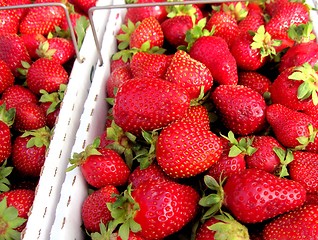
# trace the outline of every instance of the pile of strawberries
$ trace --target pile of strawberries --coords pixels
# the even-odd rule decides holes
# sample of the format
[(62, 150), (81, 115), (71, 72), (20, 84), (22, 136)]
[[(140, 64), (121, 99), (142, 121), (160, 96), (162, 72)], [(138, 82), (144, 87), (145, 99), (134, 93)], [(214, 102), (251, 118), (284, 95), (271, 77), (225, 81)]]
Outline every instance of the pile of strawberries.
[[(309, 14), (310, 8), (301, 1), (273, 0), (271, 1), (229, 2), (218, 4), (194, 4), (137, 8), (128, 8), (121, 30), (117, 33), (118, 49), (111, 61), (111, 73), (106, 83), (107, 100), (110, 108), (104, 132), (82, 152), (73, 155), (69, 169), (79, 167), (91, 190), (82, 206), (83, 227), (91, 239), (262, 239), (266, 240), (283, 239), (317, 239), (318, 233), (318, 77), (317, 73), (318, 47)], [(138, 0), (138, 3), (161, 2), (165, 0)]]
[[(0, 153), (0, 204), (1, 208), (0, 215), (0, 239), (20, 239), (20, 233), (25, 227), (27, 218), (35, 196), (35, 190), (51, 139), (64, 95), (75, 58), (75, 50), (71, 37), (69, 27), (64, 9), (58, 6), (33, 7), (23, 8), (21, 5), (29, 4), (62, 3), (67, 7), (78, 45), (79, 49), (84, 39), (86, 29), (89, 24), (87, 13), (89, 8), (95, 5), (96, 1), (80, 1), (38, 0), (34, 1), (26, 0), (1, 0), (0, 6), (11, 8), (9, 9), (0, 11)], [(18, 5), (22, 7), (12, 8)]]

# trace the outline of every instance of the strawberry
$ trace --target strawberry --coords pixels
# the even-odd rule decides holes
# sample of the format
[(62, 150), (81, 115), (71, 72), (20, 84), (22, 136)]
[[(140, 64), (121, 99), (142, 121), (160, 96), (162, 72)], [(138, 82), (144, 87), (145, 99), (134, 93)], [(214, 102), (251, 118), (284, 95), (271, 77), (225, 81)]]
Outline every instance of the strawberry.
[(15, 114), (15, 110), (14, 109), (6, 110), (6, 108), (5, 104), (1, 104), (0, 107), (0, 161), (1, 165), (6, 159), (8, 159), (11, 154), (11, 135), (10, 128), (12, 125), (14, 121)]
[(109, 76), (107, 80), (106, 89), (107, 97), (112, 98), (114, 98), (117, 91), (120, 85), (127, 80), (133, 78), (133, 73), (132, 75), (131, 69), (129, 64), (125, 64), (125, 65), (120, 66), (113, 70)]
[(68, 169), (69, 171), (79, 166), (84, 178), (87, 182), (87, 183), (96, 188), (101, 188), (107, 185), (111, 185), (118, 186), (124, 185), (128, 180), (129, 175), (130, 171), (128, 167), (123, 159), (116, 151), (110, 149), (104, 148), (99, 148), (99, 141), (95, 140), (94, 142), (86, 147), (85, 150), (80, 153), (75, 153), (70, 161), (71, 165)]
[(317, 233), (318, 233), (317, 229), (318, 215), (318, 205), (306, 205), (302, 207), (290, 212), (284, 214), (275, 219), (267, 224), (266, 225), (263, 231), (263, 239), (266, 240), (293, 239), (299, 239), (303, 238), (308, 239), (313, 239), (317, 238)]
[(225, 40), (219, 37), (211, 36), (202, 36), (195, 41), (190, 49), (189, 53), (191, 57), (203, 63), (211, 72), (214, 80), (220, 84), (237, 84), (238, 80), (237, 71), (237, 67), (235, 59), (231, 53)]
[(305, 151), (294, 151), (293, 154), (294, 158), (292, 162), (288, 165), (290, 177), (292, 180), (300, 182), (303, 185), (307, 191), (307, 193), (318, 193), (318, 173), (317, 168), (318, 158), (318, 154), (316, 153), (309, 152)]
[(219, 85), (211, 94), (211, 98), (220, 115), (223, 120), (224, 125), (230, 130), (239, 135), (248, 135), (256, 132), (260, 130), (264, 127), (265, 121), (265, 116), (266, 104), (264, 98), (257, 92), (248, 87), (240, 85)]
[(19, 172), (21, 174), (25, 176), (36, 177), (40, 176), (41, 169), (44, 164), (46, 151), (49, 146), (51, 134), (49, 129), (45, 127), (31, 131), (27, 131), (23, 134), (17, 137), (14, 141), (12, 147), (12, 161), (14, 166)]
[[(14, 9), (6, 10), (11, 14), (9, 15), (14, 15), (19, 21), (25, 16), (28, 11), (28, 8), (18, 8)], [(5, 6), (12, 6), (28, 4), (32, 4), (32, 1), (30, 0), (5, 0)]]
[[(171, 181), (158, 182), (151, 180), (139, 185), (132, 190), (129, 185), (126, 191), (116, 200), (114, 204), (110, 204), (112, 215), (116, 218), (109, 223), (115, 228), (119, 224), (119, 234), (122, 239), (128, 239), (128, 231), (122, 231), (128, 224), (129, 228), (133, 229), (136, 234), (146, 239), (162, 239), (178, 231), (195, 217), (198, 210), (198, 204), (199, 196), (195, 189), (189, 186)], [(130, 217), (126, 218), (117, 219), (118, 211), (129, 213)], [(125, 203), (121, 207), (119, 203)]]
[(232, 175), (228, 177), (223, 187), (224, 193), (224, 201), (223, 203), (238, 220), (245, 223), (254, 223), (263, 221), (272, 218), (301, 206), (305, 202), (306, 192), (302, 185), (300, 183), (287, 179), (279, 178), (262, 170), (254, 169), (247, 169), (242, 173)]
[(81, 12), (87, 16), (88, 16), (88, 10), (91, 8), (96, 6), (97, 0), (72, 0), (72, 4), (74, 5), (77, 10), (77, 11), (81, 10)]
[(31, 63), (31, 60), (25, 45), (23, 41), (19, 35), (15, 34), (3, 33), (4, 34), (0, 34), (0, 59), (7, 63), (7, 64), (14, 76), (19, 76), (18, 69), (22, 67), (22, 61), (26, 62)]
[(164, 41), (164, 37), (161, 26), (157, 19), (153, 17), (148, 17), (141, 22), (132, 33), (130, 36), (129, 44), (130, 48), (141, 48), (141, 47), (144, 43), (149, 41), (150, 46), (149, 49), (156, 46), (157, 47), (162, 47)]
[(261, 94), (263, 97), (264, 95), (264, 94), (269, 92), (270, 87), (272, 83), (270, 79), (264, 75), (255, 71), (240, 71), (238, 75), (238, 83), (239, 85), (243, 85), (247, 87), (249, 87), (254, 90)]
[(289, 108), (283, 105), (279, 104), (273, 104), (268, 106), (266, 112), (266, 118), (272, 129), (277, 139), (284, 147), (301, 149), (303, 150), (313, 145), (317, 142), (316, 134), (316, 130), (317, 126), (312, 125), (313, 121), (311, 117), (301, 112), (296, 111)]
[(178, 50), (173, 56), (170, 64), (167, 69), (165, 76), (165, 80), (175, 83), (180, 86), (187, 90), (191, 99), (198, 98), (201, 92), (201, 88), (203, 87), (204, 93), (207, 93), (211, 88), (213, 84), (213, 78), (211, 73), (209, 69), (205, 65), (198, 61), (192, 58), (186, 51)]
[(67, 84), (69, 79), (68, 74), (64, 67), (58, 63), (52, 60), (44, 58), (40, 58), (32, 63), (30, 67), (28, 68), (26, 78), (26, 82), (28, 87), (32, 92), (36, 94), (40, 94), (40, 90), (42, 89), (50, 93), (58, 91), (61, 84)]
[(0, 60), (0, 93), (2, 93), (9, 87), (13, 85), (15, 80), (13, 75), (10, 69), (6, 63), (7, 62), (3, 62), (5, 61)]
[[(14, 226), (17, 231), (20, 232), (24, 229), (26, 224), (25, 220), (27, 220), (29, 215), (29, 212), (32, 206), (35, 195), (35, 191), (27, 189), (15, 189), (17, 190), (13, 190), (0, 194), (1, 204), (3, 208), (2, 204), (6, 203), (8, 207), (12, 207), (17, 210), (18, 214), (15, 214), (15, 211), (11, 209), (13, 214), (10, 218), (9, 223), (10, 226), (10, 220), (11, 222)], [(15, 239), (12, 234), (11, 232), (8, 239)], [(2, 216), (2, 219), (7, 219), (3, 221), (5, 221), (9, 218)], [(3, 234), (3, 231), (11, 231), (8, 229), (4, 229), (1, 234)], [(5, 203), (2, 199), (6, 199)], [(1, 213), (5, 215), (5, 211)], [(11, 219), (13, 216), (15, 220)]]
[(160, 78), (164, 78), (167, 69), (171, 61), (171, 57), (167, 55), (155, 53), (140, 52), (136, 52), (138, 53), (134, 54), (130, 62), (130, 67), (133, 77), (139, 77)]
[[(278, 76), (274, 81), (271, 86), (270, 90), (271, 94), (271, 99), (273, 103), (281, 104), (289, 108), (296, 110), (302, 110), (307, 109), (315, 105), (318, 105), (318, 99), (317, 95), (318, 89), (316, 85), (318, 81), (318, 75), (315, 69), (310, 64), (306, 63), (303, 65), (287, 69), (280, 74)], [(282, 88), (285, 91), (281, 91)]]
[(180, 121), (188, 122), (197, 124), (201, 124), (206, 130), (210, 130), (210, 123), (209, 114), (207, 108), (202, 105), (193, 105), (188, 108), (186, 113), (185, 115)]
[(238, 23), (239, 33), (240, 34), (245, 34), (251, 31), (254, 32), (256, 32), (260, 26), (265, 25), (265, 21), (263, 12), (260, 6), (256, 4), (252, 3), (249, 3), (248, 6), (249, 9), (248, 10), (247, 16)]
[(311, 204), (318, 205), (318, 193), (309, 193), (307, 192), (306, 196), (306, 200), (305, 204), (308, 205), (306, 204)]
[(46, 124), (46, 117), (45, 113), (42, 108), (38, 105), (32, 102), (22, 102), (15, 106), (16, 112), (15, 120), (14, 122), (14, 126), (13, 126), (16, 130), (23, 131), (28, 130), (32, 130), (44, 127)]
[(6, 103), (6, 107), (7, 109), (14, 108), (18, 105), (23, 102), (33, 102), (31, 103), (37, 104), (38, 100), (37, 96), (26, 87), (22, 86), (23, 85), (14, 84), (14, 85), (6, 89), (3, 93), (1, 99), (2, 100)]
[(0, 22), (2, 23), (0, 26), (0, 33), (7, 33), (16, 34), (18, 33), (19, 25), (19, 20), (16, 16), (11, 13), (7, 11), (1, 11), (0, 14)]
[[(24, 18), (22, 18), (20, 23), (19, 30), (20, 34), (35, 33), (39, 33), (45, 36), (50, 32), (55, 32), (55, 26), (59, 26), (65, 16), (64, 10), (60, 7), (56, 6), (46, 6), (43, 7), (30, 8)], [(37, 0), (33, 2), (36, 3), (59, 2), (61, 0)]]
[(22, 39), (25, 45), (29, 55), (33, 61), (39, 58), (38, 53), (37, 55), (36, 51), (39, 47), (39, 45), (47, 40), (45, 36), (39, 33), (31, 33), (27, 34), (21, 34), (20, 36)]
[(274, 16), (275, 14), (279, 12), (279, 10), (283, 8), (284, 4), (288, 3), (290, 1), (288, 0), (271, 0), (266, 2), (265, 3), (265, 8), (266, 14), (267, 12), (270, 16)]
[(106, 205), (108, 203), (114, 202), (116, 199), (114, 195), (119, 193), (115, 186), (110, 185), (106, 185), (106, 186), (94, 191), (89, 195), (85, 199), (82, 205), (81, 214), (83, 222), (85, 229), (89, 232), (99, 232), (99, 223), (107, 224), (112, 218), (111, 214)]
[(318, 49), (318, 45), (317, 42), (309, 42), (297, 44), (289, 48), (286, 52), (281, 58), (281, 60), (279, 64), (279, 72), (283, 72), (287, 68), (300, 66), (307, 62), (308, 63), (313, 66), (318, 62), (318, 57), (317, 53)]
[[(221, 143), (218, 136), (209, 130), (206, 130), (202, 125), (184, 121), (177, 121), (164, 128), (159, 135), (156, 145), (156, 156), (158, 163), (167, 175), (173, 178), (188, 178), (199, 174), (210, 168), (219, 158), (222, 152)], [(187, 138), (187, 142), (183, 140)]]
[(140, 134), (142, 129), (146, 131), (149, 131), (166, 126), (170, 123), (183, 117), (190, 105), (190, 99), (187, 93), (184, 89), (177, 85), (158, 78), (133, 78), (123, 83), (119, 88), (115, 98), (113, 109), (113, 115), (115, 123), (121, 127), (122, 127), (125, 132), (130, 132), (134, 134)]

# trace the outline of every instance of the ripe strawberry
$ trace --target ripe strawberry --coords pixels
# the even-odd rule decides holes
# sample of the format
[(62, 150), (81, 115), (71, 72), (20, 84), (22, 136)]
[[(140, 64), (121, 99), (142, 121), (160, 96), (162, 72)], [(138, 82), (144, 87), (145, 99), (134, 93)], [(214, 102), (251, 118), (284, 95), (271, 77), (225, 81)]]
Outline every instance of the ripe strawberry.
[(315, 133), (315, 129), (318, 126), (312, 126), (313, 121), (311, 117), (301, 112), (296, 111), (289, 108), (283, 105), (279, 104), (273, 104), (268, 106), (266, 112), (266, 118), (272, 129), (275, 135), (277, 140), (285, 147), (292, 148), (296, 148), (304, 150), (308, 147), (308, 144), (315, 144), (317, 138)]
[(9, 87), (13, 85), (15, 80), (13, 75), (10, 69), (6, 63), (7, 62), (3, 62), (5, 61), (0, 60), (0, 94), (1, 94)]
[(265, 3), (265, 12), (269, 14), (270, 16), (274, 16), (275, 14), (279, 12), (279, 10), (283, 8), (284, 4), (289, 2), (289, 0), (270, 0)]
[(295, 210), (282, 215), (267, 224), (266, 225), (263, 231), (263, 239), (266, 240), (293, 239), (313, 239), (317, 238), (318, 230), (317, 232), (318, 212), (318, 205), (306, 205), (302, 207)]
[(187, 110), (186, 114), (185, 115), (180, 121), (188, 122), (197, 124), (201, 124), (204, 129), (209, 130), (210, 130), (210, 123), (209, 114), (207, 108), (202, 105), (193, 105), (195, 106), (190, 106)]
[(312, 42), (308, 42), (297, 44), (289, 48), (286, 52), (281, 58), (281, 60), (279, 64), (279, 72), (283, 72), (287, 68), (300, 66), (307, 62), (308, 63), (313, 66), (318, 62), (318, 53), (317, 55), (318, 47), (318, 43), (313, 41)]
[(249, 8), (247, 16), (238, 23), (239, 33), (240, 34), (244, 34), (250, 31), (255, 32), (257, 31), (260, 26), (265, 25), (264, 15), (262, 10), (260, 6), (256, 4), (250, 3), (249, 2), (248, 7)]
[(228, 208), (235, 218), (244, 223), (254, 223), (261, 222), (302, 206), (305, 201), (306, 195), (306, 191), (300, 183), (287, 179), (277, 177), (262, 170), (254, 169), (247, 169), (242, 173), (236, 174), (228, 177), (223, 187), (224, 193), (224, 200), (223, 204)]
[(165, 78), (164, 77), (168, 67), (169, 66), (171, 61), (171, 57), (167, 55), (155, 53), (140, 52), (136, 52), (138, 53), (134, 54), (130, 62), (130, 67), (133, 77)]
[(46, 124), (45, 112), (43, 110), (40, 106), (32, 102), (22, 102), (15, 106), (16, 112), (15, 120), (14, 123), (13, 127), (17, 130), (22, 131), (28, 130), (32, 130), (44, 127)]
[(204, 87), (204, 93), (207, 93), (211, 88), (213, 84), (213, 78), (211, 73), (209, 69), (205, 65), (198, 61), (190, 57), (190, 56), (186, 51), (178, 50), (173, 56), (170, 64), (167, 69), (165, 76), (165, 80), (175, 83), (180, 86), (187, 90), (191, 99), (195, 99), (198, 98), (201, 92), (201, 88)]
[(77, 10), (77, 11), (81, 10), (81, 12), (87, 16), (88, 16), (88, 11), (91, 7), (95, 7), (97, 2), (97, 0), (72, 0), (72, 3)]
[(318, 170), (317, 172), (318, 154), (314, 153), (305, 151), (295, 151), (293, 152), (294, 160), (288, 165), (290, 177), (292, 180), (300, 182), (305, 188), (307, 191), (307, 193), (318, 193)]
[(130, 48), (141, 48), (141, 47), (145, 42), (149, 41), (150, 45), (150, 49), (155, 46), (160, 47), (162, 47), (164, 39), (164, 36), (161, 27), (160, 23), (154, 17), (150, 17), (145, 19), (144, 19), (131, 35), (130, 38)]
[(6, 108), (5, 104), (1, 104), (0, 107), (0, 164), (1, 164), (7, 159), (8, 159), (11, 154), (11, 135), (10, 128), (12, 125), (14, 121), (15, 114), (15, 110), (14, 109), (6, 110)]
[(238, 73), (238, 83), (239, 85), (243, 85), (247, 87), (249, 87), (254, 90), (261, 94), (263, 96), (265, 95), (263, 94), (269, 92), (270, 87), (272, 83), (271, 82), (269, 78), (262, 74), (255, 71), (242, 71)]
[(31, 103), (37, 104), (38, 100), (37, 96), (26, 87), (22, 86), (23, 85), (14, 84), (14, 85), (6, 89), (3, 93), (1, 99), (2, 100), (6, 103), (6, 107), (7, 109), (14, 108), (18, 105), (23, 102), (33, 102)]
[(241, 135), (248, 135), (256, 132), (260, 130), (264, 127), (265, 121), (265, 116), (266, 104), (264, 98), (257, 92), (248, 87), (240, 85), (220, 85), (211, 93), (211, 98), (221, 117), (225, 126), (236, 134)]
[(202, 36), (195, 41), (190, 49), (189, 53), (191, 57), (201, 62), (208, 67), (212, 74), (214, 80), (220, 84), (237, 84), (238, 80), (237, 71), (237, 67), (235, 59), (231, 53), (225, 40), (219, 37), (211, 36)]
[(18, 68), (22, 68), (22, 61), (26, 62), (31, 63), (31, 60), (25, 45), (23, 41), (19, 35), (15, 34), (14, 34), (2, 33), (4, 34), (0, 34), (0, 59), (7, 63), (7, 64), (14, 76), (18, 76), (20, 75), (18, 72)]
[(51, 134), (49, 129), (45, 127), (39, 129), (31, 131), (27, 131), (23, 134), (17, 137), (14, 141), (12, 147), (12, 161), (14, 166), (18, 171), (21, 175), (32, 177), (38, 177), (44, 164), (45, 160), (46, 151), (49, 146)]
[(310, 204), (318, 205), (318, 193), (308, 193), (307, 191), (306, 198), (306, 202), (304, 203), (305, 205)]
[(97, 190), (96, 190), (86, 197), (82, 205), (81, 214), (83, 222), (85, 229), (89, 232), (100, 232), (99, 223), (107, 224), (112, 218), (111, 214), (106, 205), (108, 203), (114, 202), (116, 199), (114, 194), (119, 194), (119, 191), (113, 185), (107, 185)]
[[(287, 69), (280, 74), (277, 77), (272, 84), (270, 89), (272, 102), (284, 105), (289, 108), (296, 110), (302, 110), (310, 108), (313, 106), (318, 104), (318, 99), (317, 95), (318, 89), (316, 85), (318, 82), (318, 75), (313, 67), (312, 68), (310, 64), (306, 63), (302, 65), (297, 67)], [(285, 91), (281, 91), (282, 88)]]
[[(76, 12), (75, 9), (73, 13), (73, 11), (69, 11), (70, 21), (71, 19), (71, 24), (74, 30), (79, 21), (83, 24), (85, 25), (86, 23), (84, 22), (88, 21), (88, 17), (82, 13)], [(66, 18), (64, 18), (60, 24), (59, 27), (63, 30), (67, 32), (68, 31), (70, 31), (70, 29)], [(76, 31), (75, 34), (76, 35), (77, 35)]]
[[(26, 220), (28, 219), (30, 209), (31, 209), (35, 195), (35, 193), (33, 190), (25, 189), (15, 189), (17, 190), (13, 190), (0, 194), (0, 197), (1, 201), (5, 198), (6, 198), (7, 206), (10, 207), (14, 207), (18, 212), (17, 216), (16, 217), (22, 218)], [(20, 226), (15, 226), (17, 231), (21, 232), (25, 227), (26, 223), (25, 221), (22, 225), (20, 224), (24, 221), (18, 220), (17, 225), (19, 225)], [(11, 220), (13, 224), (13, 219), (8, 220), (10, 221)], [(11, 236), (7, 239), (11, 239), (12, 236)], [(3, 218), (6, 219), (8, 218)]]
[(67, 84), (69, 79), (68, 74), (64, 67), (58, 63), (52, 60), (44, 58), (40, 58), (32, 63), (27, 71), (26, 80), (27, 85), (30, 90), (36, 94), (39, 94), (41, 89), (42, 89), (50, 93), (58, 91), (61, 84)]
[(21, 37), (32, 60), (35, 60), (39, 58), (38, 53), (37, 55), (36, 51), (39, 47), (39, 45), (47, 40), (42, 34), (36, 33), (30, 33), (28, 34), (21, 34), (20, 37)]
[[(188, 178), (199, 174), (210, 168), (219, 158), (222, 152), (221, 143), (218, 136), (209, 130), (207, 130), (202, 125), (184, 121), (177, 121), (164, 128), (159, 135), (156, 145), (156, 158), (159, 165), (164, 171), (168, 175), (173, 178)], [(187, 138), (187, 142), (183, 140)]]
[(169, 18), (165, 20), (161, 23), (162, 30), (165, 38), (168, 43), (173, 47), (176, 48), (179, 46), (186, 46), (187, 44), (185, 40), (186, 34), (186, 32), (192, 28), (193, 27), (193, 23), (191, 17), (187, 15), (183, 15), (179, 16), (176, 16), (172, 18)]
[(149, 131), (166, 126), (170, 123), (183, 117), (190, 105), (190, 98), (183, 88), (173, 83), (168, 82), (164, 80), (155, 78), (134, 78), (125, 82), (120, 86), (114, 101), (113, 112), (114, 122), (121, 127), (125, 132), (129, 132), (133, 134), (140, 134), (141, 130)]
[(16, 34), (18, 33), (19, 25), (19, 21), (18, 17), (7, 11), (0, 11), (0, 22), (2, 23), (0, 26), (0, 33), (5, 33)]
[[(45, 36), (50, 32), (55, 32), (55, 26), (59, 26), (63, 18), (65, 18), (65, 14), (64, 10), (60, 7), (56, 6), (46, 6), (44, 7), (40, 7), (30, 8), (24, 18), (22, 18), (20, 23), (19, 30), (20, 34), (35, 33), (39, 33)], [(33, 2), (36, 3), (59, 2), (59, 0), (37, 0)]]
[[(25, 16), (28, 11), (28, 8), (18, 8), (14, 9), (6, 10), (7, 11), (11, 14), (9, 15), (14, 15), (19, 21)], [(5, 0), (5, 6), (12, 6), (28, 4), (32, 4), (32, 1), (30, 0)]]
[(71, 170), (78, 166), (79, 166), (82, 173), (87, 183), (96, 188), (101, 188), (107, 185), (120, 186), (124, 185), (128, 180), (129, 175), (130, 171), (128, 167), (123, 159), (116, 151), (110, 149), (98, 147), (99, 143), (98, 141), (93, 141), (95, 142), (87, 146), (83, 152), (74, 154), (72, 159), (69, 160), (72, 165), (67, 170)]
[(127, 80), (133, 78), (133, 73), (132, 75), (131, 69), (129, 64), (125, 64), (114, 69), (109, 76), (107, 80), (106, 89), (107, 97), (110, 98), (114, 98), (117, 91), (120, 85)]
[[(119, 234), (122, 239), (123, 237), (123, 229), (128, 223), (129, 229), (132, 228), (136, 234), (146, 239), (162, 239), (178, 231), (194, 218), (198, 210), (198, 204), (199, 196), (195, 189), (189, 186), (170, 181), (158, 182), (151, 180), (139, 185), (131, 191), (130, 186), (125, 190), (124, 194), (119, 197), (115, 203), (110, 205), (112, 216), (119, 216), (116, 211), (128, 211), (130, 217), (123, 219), (113, 220), (115, 225), (124, 224), (119, 227)], [(119, 203), (124, 203), (124, 205), (118, 207)]]

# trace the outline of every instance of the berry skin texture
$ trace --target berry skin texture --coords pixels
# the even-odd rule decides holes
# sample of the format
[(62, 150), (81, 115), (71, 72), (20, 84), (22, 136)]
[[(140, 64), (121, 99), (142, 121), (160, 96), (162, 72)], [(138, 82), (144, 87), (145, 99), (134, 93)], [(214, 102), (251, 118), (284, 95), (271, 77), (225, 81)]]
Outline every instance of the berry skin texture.
[(6, 63), (4, 61), (0, 60), (0, 94), (2, 94), (5, 90), (6, 89), (14, 84), (14, 80), (15, 80), (13, 75), (10, 69)]
[(247, 169), (242, 173), (233, 175), (228, 178), (223, 188), (225, 196), (224, 199), (224, 204), (229, 210), (240, 222), (247, 223), (256, 223), (261, 222), (302, 206), (306, 199), (306, 190), (301, 184), (295, 181), (283, 178), (280, 178), (273, 175), (262, 170), (254, 169)]
[(0, 120), (0, 163), (2, 164), (3, 160), (4, 161), (10, 156), (11, 152), (11, 135), (9, 126), (7, 124)]

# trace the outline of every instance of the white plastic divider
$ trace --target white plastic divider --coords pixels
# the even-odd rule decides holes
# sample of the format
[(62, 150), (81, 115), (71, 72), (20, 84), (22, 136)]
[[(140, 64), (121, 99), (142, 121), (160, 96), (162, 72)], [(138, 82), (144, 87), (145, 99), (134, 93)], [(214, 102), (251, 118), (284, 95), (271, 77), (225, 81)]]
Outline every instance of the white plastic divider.
[[(34, 240), (41, 239), (45, 240), (49, 239), (49, 234), (55, 218), (55, 210), (60, 198), (60, 191), (65, 178), (65, 173), (72, 147), (75, 141), (75, 135), (79, 125), (80, 117), (83, 111), (83, 106), (88, 94), (95, 69), (97, 61), (97, 54), (95, 50), (93, 36), (91, 27), (88, 27), (80, 52), (80, 56), (83, 61), (76, 59), (69, 77), (68, 85), (56, 124), (49, 148), (46, 155), (46, 159), (42, 169), (33, 205), (29, 214), (29, 218), (26, 226), (21, 236), (23, 240)], [(94, 14), (94, 18), (97, 24), (96, 32), (101, 41), (104, 34), (110, 11), (101, 11)], [(112, 0), (106, 3), (103, 1), (96, 2), (98, 6), (105, 6), (105, 4), (112, 4)], [(59, 239), (69, 239), (67, 237)]]
[[(117, 48), (117, 44), (115, 36), (121, 26), (123, 16), (126, 9), (112, 9), (110, 15), (103, 41), (102, 42), (102, 55), (105, 60), (104, 65), (97, 64), (92, 84), (86, 101), (84, 105), (84, 110), (80, 120), (80, 125), (76, 135), (76, 140), (72, 149), (72, 154), (82, 152), (88, 144), (91, 144), (96, 137), (100, 136), (105, 129), (107, 111), (106, 96), (106, 81), (110, 71), (110, 58)], [(79, 168), (75, 168), (75, 169), (67, 173), (61, 191), (61, 197), (56, 209), (56, 217), (50, 233), (50, 239), (56, 240), (63, 239), (74, 240), (72, 239), (80, 240), (85, 238), (85, 233), (82, 228), (81, 209), (82, 204), (88, 194), (88, 187), (81, 173)], [(119, 1), (114, 0), (114, 3)], [(101, 11), (99, 10), (94, 13)]]

